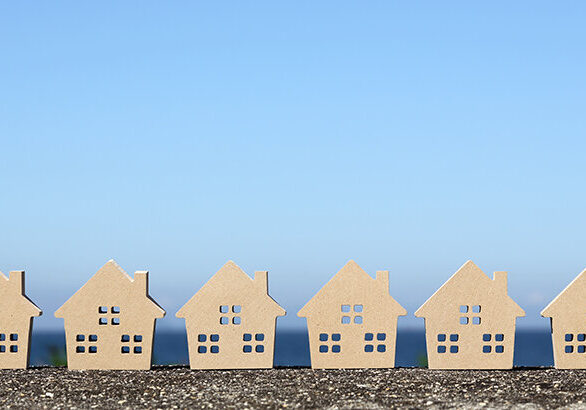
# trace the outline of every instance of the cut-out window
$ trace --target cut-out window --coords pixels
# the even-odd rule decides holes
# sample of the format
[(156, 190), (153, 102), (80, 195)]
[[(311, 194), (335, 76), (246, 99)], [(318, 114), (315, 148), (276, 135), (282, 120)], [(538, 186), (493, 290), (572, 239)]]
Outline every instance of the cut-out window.
[(142, 335), (134, 335), (134, 342), (142, 342), (143, 338)]
[(467, 325), (469, 322), (469, 318), (467, 317), (460, 317), (460, 324), (463, 325)]
[(121, 338), (121, 342), (129, 342), (130, 340), (130, 336), (128, 335), (122, 335)]
[(327, 353), (329, 349), (327, 345), (320, 345), (319, 348), (319, 352), (322, 353)]
[(333, 354), (334, 353), (338, 353), (342, 350), (341, 349), (340, 345), (333, 345), (331, 350)]
[(365, 333), (365, 341), (372, 341), (374, 337), (373, 333)]
[(218, 342), (220, 338), (218, 334), (211, 334), (210, 337), (210, 341), (213, 342)]
[(329, 336), (325, 333), (321, 333), (319, 336), (319, 340), (322, 341), (327, 341)]
[(384, 333), (377, 333), (377, 340), (382, 341), (386, 340), (386, 334)]
[(120, 314), (120, 307), (118, 306), (112, 306), (111, 309), (111, 313), (114, 314)]
[(475, 325), (480, 325), (481, 323), (481, 318), (479, 317), (473, 317), (472, 320), (472, 324)]
[(219, 309), (221, 313), (228, 313), (229, 311), (229, 306), (227, 305), (221, 305)]
[(219, 353), (219, 346), (216, 345), (212, 345), (210, 348), (211, 353)]
[(93, 345), (94, 346), (89, 346), (89, 350), (88, 348), (89, 353), (97, 353), (98, 349), (97, 351), (97, 346)]
[(343, 324), (347, 324), (351, 323), (351, 320), (349, 316), (342, 316), (341, 323)]
[(499, 341), (499, 342), (504, 340), (504, 334), (495, 334), (495, 341)]
[(240, 313), (241, 311), (241, 305), (233, 305), (232, 308), (232, 312), (235, 313)]
[(459, 339), (459, 335), (457, 334), (450, 334), (450, 341), (453, 342), (457, 342)]
[(2, 353), (6, 352), (6, 347), (4, 345), (0, 345), (0, 353)]
[(577, 350), (579, 354), (580, 353), (585, 353), (586, 349), (586, 346), (584, 345), (579, 345)]
[(208, 337), (204, 334), (199, 334), (198, 337), (198, 342), (206, 342), (207, 338)]
[(98, 340), (98, 336), (96, 335), (89, 335), (89, 338), (88, 338), (90, 342), (97, 342)]
[(128, 346), (122, 346), (121, 349), (121, 353), (126, 354), (130, 353), (130, 347)]
[(261, 334), (256, 334), (255, 336), (255, 340), (258, 341), (264, 341), (264, 334), (260, 333)]
[(483, 353), (491, 353), (492, 349), (493, 348), (489, 345), (484, 345), (483, 348)]
[(577, 340), (580, 341), (585, 341), (586, 339), (586, 334), (582, 333), (581, 333), (577, 335)]
[(351, 306), (349, 305), (341, 305), (341, 311), (345, 313), (347, 313), (351, 311)]
[(119, 325), (120, 323), (120, 318), (116, 317), (117, 318), (112, 318), (111, 320), (111, 324), (114, 325)]
[(364, 348), (364, 351), (369, 353), (374, 351), (374, 346), (371, 344), (366, 344)]
[(244, 345), (243, 347), (243, 351), (244, 353), (248, 353), (252, 352), (252, 346), (250, 345)]
[(491, 334), (483, 334), (483, 341), (487, 342), (491, 341)]
[(475, 313), (480, 313), (481, 311), (481, 306), (479, 305), (474, 305), (472, 308), (472, 312)]
[(573, 341), (573, 334), (565, 334), (565, 340), (566, 342), (570, 342)]
[(99, 314), (104, 314), (108, 313), (108, 307), (106, 306), (99, 306), (98, 310)]
[(362, 324), (363, 322), (363, 317), (361, 316), (355, 316), (354, 319), (354, 323), (358, 324)]
[(84, 353), (85, 351), (85, 347), (83, 346), (77, 346), (76, 349), (76, 353)]
[(363, 310), (363, 305), (359, 304), (355, 305), (354, 306), (354, 312), (362, 312)]
[(107, 318), (99, 318), (99, 325), (107, 325), (108, 323), (108, 322)]
[(238, 325), (242, 324), (241, 323), (241, 318), (239, 316), (235, 316), (234, 318), (233, 316), (233, 324)]
[(257, 353), (261, 353), (264, 352), (264, 345), (256, 345), (255, 350)]
[(252, 334), (246, 333), (244, 334), (243, 335), (243, 341), (251, 341), (252, 339)]
[(566, 345), (565, 348), (565, 353), (573, 353), (574, 349), (572, 345)]
[(499, 345), (495, 346), (495, 352), (498, 353), (503, 353), (504, 351), (504, 346), (502, 345)]
[(10, 334), (10, 340), (13, 341), (17, 341), (18, 339), (18, 334), (14, 333)]
[(466, 305), (460, 305), (459, 309), (460, 311), (460, 313), (468, 313), (469, 307)]
[(82, 342), (85, 341), (85, 336), (80, 334), (79, 333), (76, 337), (76, 341), (78, 342)]
[(382, 353), (386, 351), (386, 345), (384, 344), (380, 344), (378, 345), (377, 346), (377, 351)]
[(440, 353), (446, 353), (446, 346), (442, 345), (438, 345), (437, 348), (437, 352)]
[(438, 342), (445, 342), (446, 340), (446, 334), (438, 334), (437, 338)]
[(453, 345), (451, 346), (450, 347), (450, 353), (458, 353), (458, 349), (459, 350), (457, 345)]
[(333, 333), (335, 334), (332, 334), (332, 341), (340, 341), (341, 339), (341, 334), (337, 333)]
[(135, 354), (141, 354), (142, 352), (142, 347), (140, 346), (135, 346), (133, 350)]
[(227, 317), (221, 317), (220, 319), (220, 323), (221, 325), (225, 325), (229, 324), (229, 318)]
[(16, 345), (11, 345), (10, 348), (10, 352), (13, 353), (17, 353), (18, 351), (18, 346)]
[(4, 333), (1, 333), (0, 336), (0, 341), (5, 341), (6, 337)]

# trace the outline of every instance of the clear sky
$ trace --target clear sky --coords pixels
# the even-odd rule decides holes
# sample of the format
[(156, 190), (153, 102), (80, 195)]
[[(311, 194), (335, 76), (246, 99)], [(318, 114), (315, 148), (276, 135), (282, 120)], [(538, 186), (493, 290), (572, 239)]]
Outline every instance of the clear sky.
[(181, 328), (175, 312), (229, 258), (248, 271), (269, 270), (270, 293), (289, 311), (282, 327), (305, 326), (295, 313), (349, 259), (355, 259), (371, 276), (379, 269), (391, 270), (391, 293), (410, 313), (401, 326), (423, 326), (412, 314), (465, 260), (472, 259), (486, 272), (508, 270), (510, 295), (528, 312), (518, 325), (547, 327), (537, 313), (586, 266), (586, 198), (584, 161), (586, 150), (586, 2), (479, 1), (372, 1), (162, 2), (158, 1), (42, 2), (4, 1), (0, 3), (0, 270), (26, 269), (28, 295), (46, 311), (34, 326), (58, 329), (61, 324), (52, 313), (111, 257), (130, 273), (147, 268), (151, 273), (151, 295), (169, 312), (159, 326)]

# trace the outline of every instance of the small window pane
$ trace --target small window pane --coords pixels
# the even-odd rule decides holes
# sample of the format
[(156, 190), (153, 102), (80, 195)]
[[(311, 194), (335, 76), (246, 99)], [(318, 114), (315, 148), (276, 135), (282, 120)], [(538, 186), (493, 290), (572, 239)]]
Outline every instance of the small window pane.
[(229, 324), (229, 318), (227, 317), (221, 317), (220, 319), (220, 323), (221, 325), (225, 325)]
[(457, 342), (459, 339), (459, 335), (457, 334), (451, 334), (450, 337), (450, 341), (455, 342)]
[(363, 305), (354, 305), (354, 312), (362, 312), (363, 310)]
[(333, 333), (331, 339), (332, 337), (332, 341), (340, 341), (341, 339), (341, 334), (337, 333)]
[(500, 345), (497, 345), (495, 348), (495, 352), (498, 353), (503, 353), (504, 351), (504, 346)]
[(483, 353), (491, 353), (491, 349), (492, 350), (490, 345), (486, 345), (484, 346), (483, 347)]
[(379, 344), (377, 347), (377, 351), (382, 353), (386, 351), (386, 345), (384, 344)]
[(373, 333), (365, 333), (365, 341), (372, 341), (374, 337)]
[(487, 342), (491, 341), (491, 334), (483, 334), (483, 341)]
[(233, 305), (232, 307), (232, 311), (235, 313), (240, 313), (241, 311), (241, 305)]
[(241, 323), (241, 318), (238, 316), (233, 317), (233, 321), (232, 319), (233, 324), (238, 325), (242, 324)]
[(327, 353), (328, 351), (328, 346), (326, 345), (320, 345), (319, 350), (320, 353)]
[(245, 333), (243, 336), (243, 341), (251, 341), (252, 339), (252, 334)]
[(474, 305), (472, 308), (472, 312), (475, 313), (480, 313), (481, 311), (481, 306), (479, 305)]
[(438, 346), (437, 347), (437, 352), (440, 353), (445, 353), (446, 351), (446, 346), (442, 345)]
[(108, 311), (108, 307), (106, 306), (101, 306), (98, 308), (98, 312), (101, 314), (106, 314)]
[(358, 324), (362, 324), (363, 322), (363, 317), (361, 316), (355, 316), (354, 319), (354, 323)]
[(333, 345), (331, 350), (332, 350), (333, 353), (338, 353), (342, 350), (341, 349), (340, 345)]
[(446, 339), (446, 334), (438, 334), (437, 339), (440, 342), (444, 342)]
[(374, 346), (369, 344), (367, 344), (366, 346), (365, 344), (364, 350), (365, 352), (369, 352), (369, 353), (374, 351)]
[(255, 335), (255, 340), (258, 341), (264, 341), (264, 334), (260, 333)]
[(466, 325), (470, 322), (469, 321), (468, 317), (460, 317), (460, 324), (465, 325)]
[(211, 334), (210, 337), (210, 341), (213, 342), (218, 342), (219, 340), (219, 335), (217, 334)]
[(244, 345), (243, 347), (243, 351), (244, 353), (248, 353), (252, 352), (252, 346), (250, 345)]
[(377, 340), (382, 341), (386, 340), (386, 334), (384, 333), (378, 333), (377, 336)]
[(481, 323), (481, 318), (479, 317), (473, 317), (472, 320), (472, 324), (475, 325), (480, 325)]
[(458, 353), (458, 346), (454, 345), (452, 346), (450, 346), (450, 353)]
[(325, 333), (321, 333), (319, 336), (319, 340), (322, 341), (327, 341), (329, 336)]
[(220, 312), (223, 313), (228, 313), (229, 311), (229, 306), (227, 305), (221, 305), (220, 308)]
[(210, 347), (210, 352), (213, 353), (219, 353), (219, 346), (215, 345), (214, 345)]
[(341, 305), (341, 311), (346, 313), (351, 311), (351, 309), (350, 305)]
[(114, 314), (119, 314), (120, 312), (120, 307), (118, 306), (114, 306), (111, 308), (111, 312)]
[(469, 307), (466, 305), (460, 305), (460, 309), (459, 307), (460, 313), (468, 313)]
[(504, 340), (504, 334), (496, 334), (495, 336), (495, 340), (500, 342)]
[(569, 342), (573, 340), (573, 334), (566, 334), (565, 337), (565, 341)]
[(199, 334), (198, 337), (198, 342), (202, 342), (200, 343), (206, 342), (207, 338), (208, 337), (204, 334)]
[(341, 324), (347, 324), (351, 323), (350, 317), (348, 316), (342, 316), (341, 322), (343, 323)]

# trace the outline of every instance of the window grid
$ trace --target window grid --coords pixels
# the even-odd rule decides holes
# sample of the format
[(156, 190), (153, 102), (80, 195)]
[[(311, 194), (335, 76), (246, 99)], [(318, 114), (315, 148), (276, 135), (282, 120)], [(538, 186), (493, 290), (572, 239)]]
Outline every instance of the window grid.
[(94, 334), (84, 335), (86, 334), (77, 334), (75, 338), (75, 352), (79, 354), (86, 353), (90, 353), (94, 354), (98, 352), (98, 348), (96, 344), (98, 340), (98, 336)]
[(437, 335), (437, 353), (443, 354), (448, 352), (452, 354), (457, 354), (459, 351), (459, 344), (458, 346), (459, 338), (459, 334), (450, 334), (448, 339), (447, 334), (441, 333)]
[(492, 353), (498, 353), (496, 354), (504, 353), (504, 334), (499, 333), (495, 334), (483, 334), (482, 339), (483, 343), (482, 348), (482, 352), (487, 354)]
[(142, 335), (128, 335), (126, 334), (121, 336), (121, 354), (142, 354), (143, 350), (143, 341), (144, 339)]
[(220, 336), (217, 334), (198, 334), (197, 341), (198, 345), (197, 346), (197, 352), (201, 354), (211, 353), (212, 354), (216, 354), (220, 352), (219, 346)]
[(341, 310), (342, 314), (341, 321), (342, 324), (352, 324), (350, 323), (359, 324), (363, 324), (363, 316), (364, 306), (361, 304), (341, 304)]
[[(19, 349), (18, 339), (19, 339), (18, 333), (10, 333), (6, 334), (4, 333), (0, 333), (0, 342), (3, 342), (0, 345), (0, 353), (17, 353)], [(4, 344), (4, 342), (9, 342), (8, 344)]]
[(236, 325), (240, 325), (242, 322), (241, 314), (242, 310), (242, 305), (219, 305), (220, 319), (220, 325), (227, 325), (231, 324)]
[(480, 314), (482, 309), (480, 305), (459, 305), (459, 312), (460, 313), (459, 320), (459, 325), (466, 325), (470, 324), (475, 325), (481, 325), (481, 318)]
[(586, 333), (579, 333), (575, 334), (571, 333), (566, 333), (564, 337), (565, 346), (564, 351), (566, 354), (577, 353), (581, 354), (586, 353)]
[(334, 333), (330, 334), (326, 333), (319, 333), (319, 340), (320, 343), (319, 348), (319, 353), (329, 353), (327, 352), (336, 353), (341, 353), (341, 333)]
[(387, 345), (386, 341), (387, 337), (386, 333), (382, 332), (367, 332), (364, 336), (365, 345), (364, 346), (364, 352), (369, 353), (373, 352), (384, 353), (387, 351)]
[(243, 346), (243, 353), (265, 353), (265, 333), (258, 333), (254, 334), (250, 333), (244, 333), (242, 339), (244, 343)]
[(119, 306), (110, 306), (102, 305), (98, 307), (98, 324), (104, 326), (109, 324), (115, 326), (120, 325), (120, 314), (121, 310)]

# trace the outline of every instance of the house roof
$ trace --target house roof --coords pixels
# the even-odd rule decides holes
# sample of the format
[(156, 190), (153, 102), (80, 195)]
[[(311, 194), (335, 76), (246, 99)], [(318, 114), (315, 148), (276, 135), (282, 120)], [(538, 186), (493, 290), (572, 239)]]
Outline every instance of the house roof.
[(524, 316), (525, 312), (513, 299), (508, 296), (506, 272), (495, 272), (495, 279), (490, 279), (479, 267), (469, 260), (463, 265), (415, 312), (415, 316), (420, 317), (426, 317), (444, 314), (441, 308), (444, 304), (448, 303), (459, 297), (468, 298), (471, 296), (480, 297), (488, 299), (500, 297), (503, 309), (517, 317)]
[[(24, 281), (24, 271), (11, 271), (8, 278), (0, 271), (0, 310), (3, 312), (11, 312), (11, 316), (21, 315), (24, 317), (36, 317), (42, 315), (41, 309), (34, 304), (25, 294)], [(13, 312), (17, 312), (17, 314), (12, 313)]]
[(254, 280), (243, 271), (240, 267), (230, 260), (221, 267), (188, 302), (183, 305), (175, 315), (179, 318), (184, 318), (201, 311), (209, 308), (210, 300), (215, 300), (220, 299), (227, 294), (241, 294), (243, 299), (251, 299), (265, 304), (267, 313), (276, 316), (284, 316), (286, 312), (275, 300), (270, 297), (268, 293), (267, 272), (256, 272)]
[(584, 301), (584, 295), (586, 295), (586, 268), (559, 294), (546, 306), (540, 314), (544, 317), (552, 317), (559, 314), (566, 314), (578, 310), (579, 314), (583, 314), (584, 307), (586, 304)]
[(112, 259), (103, 266), (69, 299), (55, 312), (55, 316), (59, 318), (64, 317), (72, 310), (77, 310), (79, 306), (82, 306), (97, 295), (105, 293), (113, 297), (117, 297), (123, 300), (130, 298), (134, 298), (137, 304), (141, 304), (145, 310), (145, 314), (149, 314), (156, 318), (163, 318), (166, 312), (148, 295), (148, 272), (136, 272), (133, 279)]
[(379, 299), (382, 309), (388, 310), (397, 316), (404, 316), (407, 312), (389, 293), (388, 271), (381, 271), (377, 272), (377, 280), (368, 275), (354, 260), (349, 260), (344, 267), (333, 276), (307, 303), (298, 313), (298, 317), (309, 317), (318, 305), (331, 303), (330, 300), (335, 296), (359, 289), (363, 290), (365, 294), (371, 297)]

